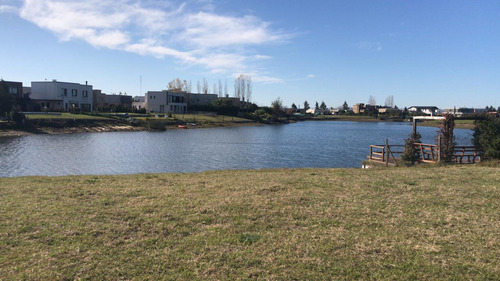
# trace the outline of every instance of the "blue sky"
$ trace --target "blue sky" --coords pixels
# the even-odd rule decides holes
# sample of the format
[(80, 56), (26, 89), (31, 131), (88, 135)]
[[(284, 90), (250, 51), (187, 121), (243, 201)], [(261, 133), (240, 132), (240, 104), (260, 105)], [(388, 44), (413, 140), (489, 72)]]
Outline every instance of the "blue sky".
[(139, 96), (141, 91), (166, 89), (167, 82), (178, 77), (192, 82), (192, 88), (195, 93), (197, 81), (208, 80), (211, 90), (214, 83), (227, 83), (229, 94), (233, 94), (234, 78), (241, 74), (251, 75), (253, 84), (252, 101), (260, 105), (268, 105), (279, 96), (288, 107), (293, 103), (302, 106), (305, 99), (311, 104), (323, 101), (329, 106), (338, 107), (345, 101), (350, 105), (359, 102), (367, 103), (371, 94), (382, 106), (389, 95), (393, 95), (396, 106), (433, 105), (443, 108), (457, 106), (480, 107), (500, 105), (500, 1), (347, 1), (249, 0), (243, 1), (229, 0), (219, 1), (201, 0), (179, 1), (125, 0), (93, 0), (85, 1), (63, 0), (0, 0), (0, 77), (5, 80), (20, 81), (28, 85), (31, 81), (56, 80), (91, 84), (109, 94), (122, 92)]

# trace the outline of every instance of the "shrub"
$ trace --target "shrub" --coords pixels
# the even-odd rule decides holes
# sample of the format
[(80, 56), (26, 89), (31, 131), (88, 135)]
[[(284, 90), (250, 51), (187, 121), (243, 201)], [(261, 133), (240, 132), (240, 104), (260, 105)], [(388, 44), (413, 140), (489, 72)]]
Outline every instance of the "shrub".
[(438, 135), (436, 139), (437, 146), (440, 147), (439, 153), (440, 155), (440, 161), (447, 163), (451, 162), (453, 156), (456, 143), (453, 131), (455, 123), (454, 122), (454, 116), (451, 114), (447, 114), (442, 124), (442, 128), (438, 131)]
[(496, 159), (500, 159), (500, 119), (496, 118), (488, 117), (484, 117), (484, 119), (475, 121), (475, 127), (473, 135), (473, 143), (475, 147), (479, 150), (481, 155), (487, 158)]
[(402, 161), (407, 165), (412, 165), (417, 161), (419, 157), (419, 153), (415, 146), (416, 143), (421, 143), (420, 138), (421, 140), (421, 135), (418, 133), (414, 134), (412, 132), (406, 140), (405, 140), (403, 153), (401, 156)]

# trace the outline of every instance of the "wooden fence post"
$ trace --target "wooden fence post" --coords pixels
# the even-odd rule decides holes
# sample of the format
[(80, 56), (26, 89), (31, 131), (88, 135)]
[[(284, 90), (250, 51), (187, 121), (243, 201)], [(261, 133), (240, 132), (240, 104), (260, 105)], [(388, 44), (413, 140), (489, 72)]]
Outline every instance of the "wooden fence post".
[(385, 148), (385, 165), (388, 166), (389, 154), (389, 149), (388, 140), (386, 137)]
[(438, 162), (442, 161), (441, 160), (441, 135), (438, 135), (438, 155), (437, 159), (438, 157)]

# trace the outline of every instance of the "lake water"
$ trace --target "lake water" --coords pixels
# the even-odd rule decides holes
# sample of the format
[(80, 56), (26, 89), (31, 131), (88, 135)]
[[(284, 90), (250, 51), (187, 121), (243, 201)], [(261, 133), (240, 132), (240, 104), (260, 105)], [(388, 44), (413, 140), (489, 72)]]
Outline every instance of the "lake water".
[[(194, 172), (210, 170), (241, 169), (258, 169), (290, 167), (360, 167), (362, 161), (368, 157), (370, 144), (384, 144), (387, 137), (390, 144), (402, 144), (411, 132), (412, 128), (410, 123), (372, 122), (326, 121), (322, 122), (301, 122), (292, 124), (228, 128), (218, 128), (187, 130), (174, 130), (162, 132), (120, 132), (55, 135), (40, 135), (0, 138), (0, 177), (10, 177), (34, 175), (56, 176), (67, 175), (87, 175), (147, 173)], [(472, 130), (455, 129), (456, 142), (460, 145), (471, 145)], [(423, 143), (433, 143), (438, 129), (429, 127), (418, 127)]]

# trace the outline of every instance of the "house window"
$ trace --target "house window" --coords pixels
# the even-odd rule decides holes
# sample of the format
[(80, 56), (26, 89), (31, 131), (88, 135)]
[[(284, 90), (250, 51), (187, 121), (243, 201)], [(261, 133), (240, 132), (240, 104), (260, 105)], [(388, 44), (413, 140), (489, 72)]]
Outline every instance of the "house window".
[(77, 89), (72, 89), (72, 96), (77, 96)]
[(89, 91), (85, 90), (83, 91), (82, 92), (82, 96), (84, 97), (88, 97), (88, 92)]
[(14, 87), (9, 87), (9, 93), (15, 95), (19, 94), (18, 93), (18, 88)]
[(64, 88), (60, 89), (62, 90), (62, 96), (67, 96), (68, 92), (68, 89)]

